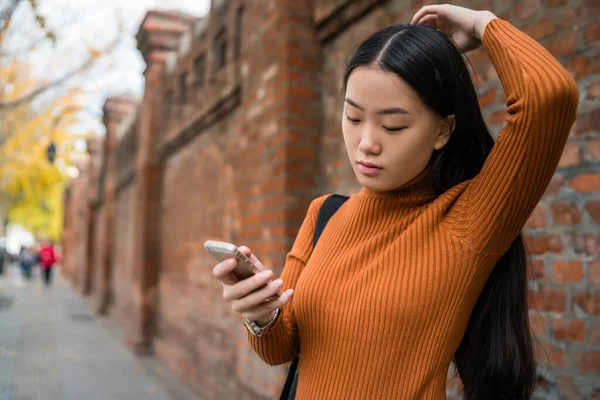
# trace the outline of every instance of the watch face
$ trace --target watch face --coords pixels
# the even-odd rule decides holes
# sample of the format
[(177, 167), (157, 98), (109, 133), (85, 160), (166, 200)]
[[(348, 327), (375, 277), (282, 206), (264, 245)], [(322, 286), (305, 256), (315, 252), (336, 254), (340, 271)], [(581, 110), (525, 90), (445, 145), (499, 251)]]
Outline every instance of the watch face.
[(281, 309), (276, 309), (273, 318), (267, 323), (263, 326), (259, 326), (255, 321), (250, 321), (242, 317), (242, 321), (251, 334), (260, 338), (263, 331), (264, 331), (274, 323), (280, 314)]

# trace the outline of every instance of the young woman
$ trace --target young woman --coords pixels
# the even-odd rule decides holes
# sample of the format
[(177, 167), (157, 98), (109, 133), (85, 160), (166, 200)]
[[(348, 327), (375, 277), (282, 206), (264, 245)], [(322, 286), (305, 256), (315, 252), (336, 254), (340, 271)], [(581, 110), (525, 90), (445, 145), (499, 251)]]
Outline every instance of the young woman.
[[(223, 283), (224, 297), (242, 317), (261, 326), (261, 331), (248, 333), (251, 346), (268, 364), (284, 364), (301, 353), (296, 399), (445, 399), (447, 370), (455, 360), (467, 399), (530, 399), (534, 388), (535, 364), (527, 313), (526, 259), (520, 231), (545, 190), (555, 170), (576, 115), (578, 88), (570, 76), (538, 43), (488, 11), (475, 11), (451, 5), (432, 5), (418, 11), (410, 25), (393, 25), (374, 34), (359, 47), (346, 68), (342, 130), (349, 158), (362, 190), (353, 196), (333, 215), (314, 250), (312, 243), (317, 213), (327, 196), (313, 200), (280, 277), (258, 291), (274, 274), (267, 270), (247, 280), (237, 281), (231, 273), (236, 260), (227, 260), (214, 267), (214, 275)], [(460, 54), (483, 44), (502, 82), (507, 97), (508, 121), (495, 144), (483, 121), (469, 73)], [(285, 291), (277, 300), (264, 301), (283, 287)]]

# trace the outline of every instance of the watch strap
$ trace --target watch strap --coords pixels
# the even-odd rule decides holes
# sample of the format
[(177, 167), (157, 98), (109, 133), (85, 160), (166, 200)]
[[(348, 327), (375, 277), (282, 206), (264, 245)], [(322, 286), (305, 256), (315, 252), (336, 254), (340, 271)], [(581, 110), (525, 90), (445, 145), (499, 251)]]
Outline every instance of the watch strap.
[(271, 320), (264, 325), (260, 325), (254, 321), (250, 321), (242, 317), (242, 321), (248, 330), (253, 336), (258, 337), (263, 337), (270, 329), (274, 325), (278, 318), (281, 311), (278, 307), (275, 312)]

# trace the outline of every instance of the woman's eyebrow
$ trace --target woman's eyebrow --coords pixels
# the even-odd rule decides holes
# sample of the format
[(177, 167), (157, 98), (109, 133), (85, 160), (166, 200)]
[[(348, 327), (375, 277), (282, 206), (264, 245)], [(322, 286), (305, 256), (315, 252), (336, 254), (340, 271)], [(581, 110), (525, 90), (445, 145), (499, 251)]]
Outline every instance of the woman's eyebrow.
[[(409, 115), (411, 115), (411, 113), (405, 109), (400, 107), (395, 107), (393, 108), (389, 108), (377, 111), (377, 115), (402, 114)], [(346, 96), (345, 101), (345, 102), (358, 109), (364, 112), (364, 108), (359, 105), (351, 99), (347, 97)]]
[(352, 100), (350, 98), (346, 97), (345, 100), (345, 102), (362, 111), (364, 111), (364, 109)]
[(377, 114), (380, 115), (396, 114), (400, 114), (411, 115), (411, 113), (406, 110), (406, 109), (398, 107), (394, 107), (396, 108), (390, 108), (377, 111)]

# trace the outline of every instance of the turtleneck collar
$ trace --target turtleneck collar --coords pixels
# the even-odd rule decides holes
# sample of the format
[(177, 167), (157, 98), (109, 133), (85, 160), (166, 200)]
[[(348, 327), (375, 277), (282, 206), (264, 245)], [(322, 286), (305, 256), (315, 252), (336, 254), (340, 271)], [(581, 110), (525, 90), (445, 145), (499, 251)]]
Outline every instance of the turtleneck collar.
[(363, 188), (359, 193), (359, 195), (367, 197), (394, 198), (401, 199), (401, 198), (410, 199), (422, 199), (435, 196), (435, 192), (430, 179), (429, 178), (429, 168), (425, 168), (424, 170), (411, 180), (398, 188), (387, 191), (377, 191), (363, 187)]

